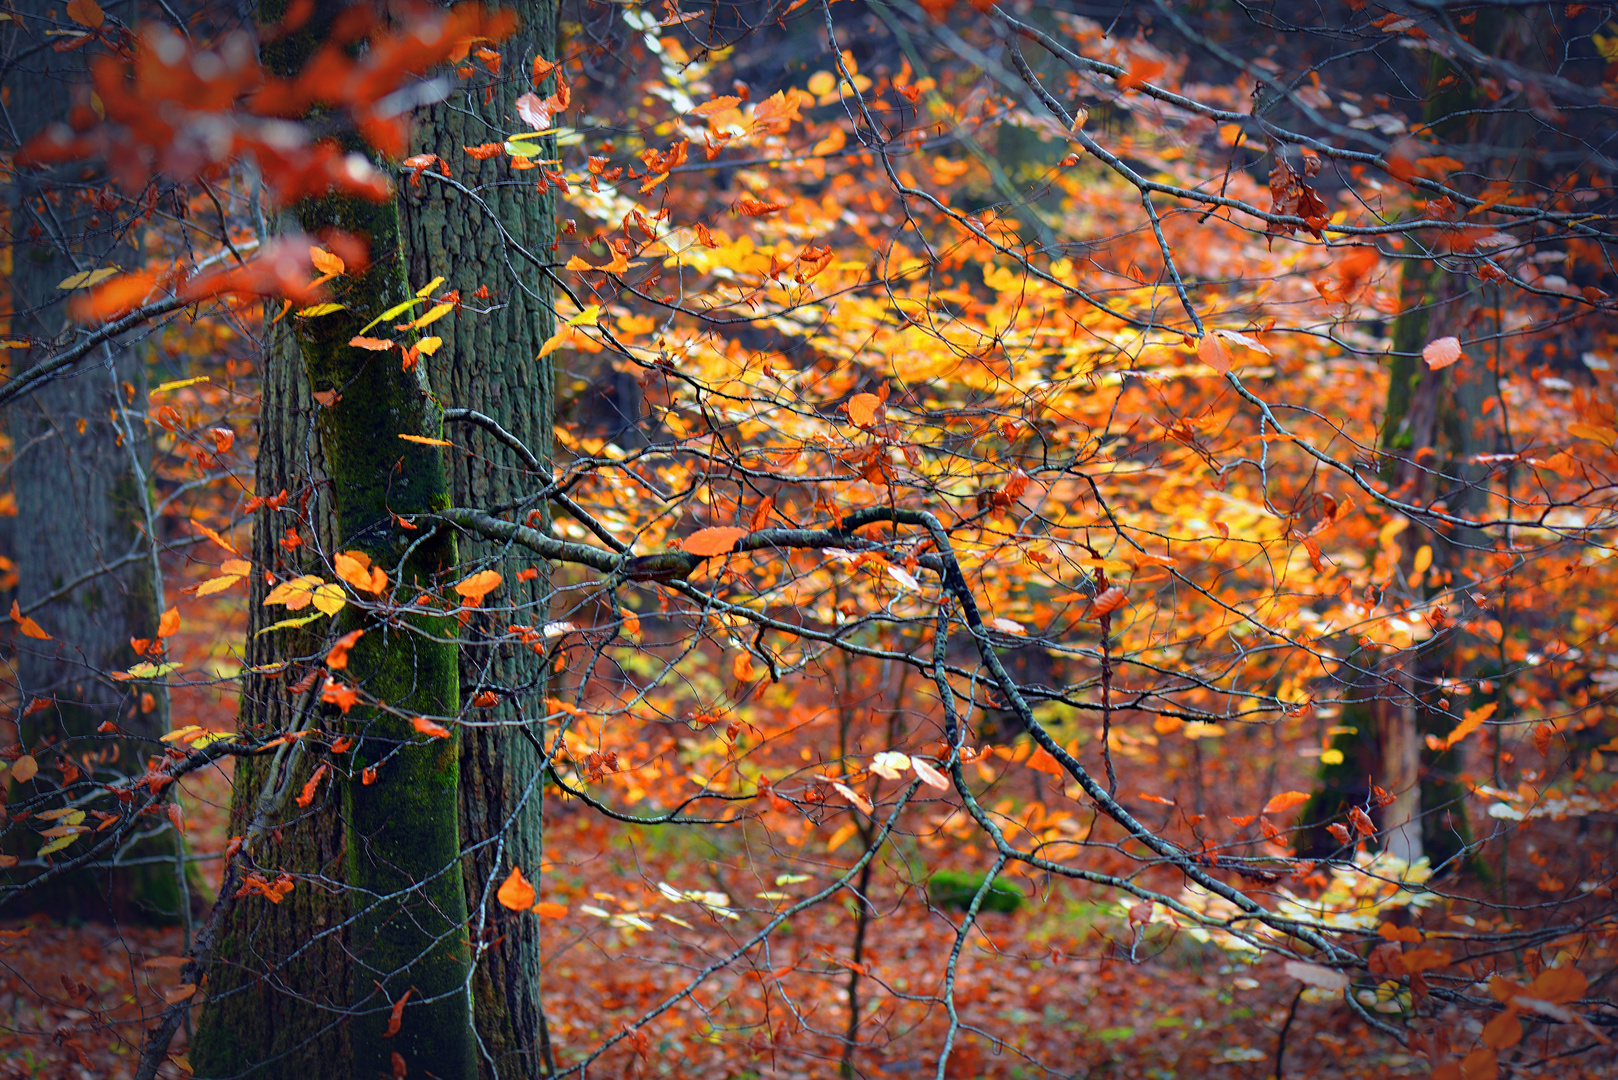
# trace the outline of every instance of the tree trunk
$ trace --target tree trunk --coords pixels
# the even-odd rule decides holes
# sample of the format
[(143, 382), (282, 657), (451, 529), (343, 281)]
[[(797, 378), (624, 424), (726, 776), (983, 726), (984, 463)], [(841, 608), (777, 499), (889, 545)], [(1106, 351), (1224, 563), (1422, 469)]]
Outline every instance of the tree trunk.
[[(521, 0), (506, 5), (522, 21), (517, 34), (500, 46), (500, 74), (487, 102), (480, 86), (420, 113), (413, 151), (452, 160), (458, 182), (478, 190), (477, 200), (428, 175), (401, 193), (409, 276), (418, 286), (441, 274), (469, 305), (460, 316), (434, 325), (445, 344), (430, 360), (434, 385), (447, 409), (473, 411), (493, 420), (530, 450), (538, 467), (486, 428), (462, 422), (448, 429), (451, 500), (457, 507), (507, 505), (537, 490), (550, 479), (554, 391), (551, 363), (535, 357), (554, 329), (549, 280), (501, 239), (500, 230), (537, 257), (549, 260), (555, 235), (554, 193), (535, 191), (530, 172), (509, 173), (504, 161), (477, 162), (460, 149), (523, 128), (513, 103), (524, 92), (550, 93), (554, 79), (535, 89), (530, 77), (535, 56), (556, 59), (556, 0)], [(475, 983), (481, 1074), (486, 1078), (540, 1076), (549, 1071), (541, 1001), (538, 926), (534, 916), (506, 910), (494, 899), (494, 889), (514, 865), (537, 880), (542, 856), (542, 786), (540, 769), (546, 673), (542, 655), (525, 645), (490, 642), (511, 624), (544, 624), (549, 606), (549, 571), (523, 583), (517, 575), (533, 563), (503, 545), (463, 539), (462, 558), (468, 572), (488, 567), (502, 574), (503, 588), (473, 614), (462, 633), (461, 678), (468, 697), (492, 692), (498, 703), (474, 708), (472, 717), (482, 725), (464, 733), (461, 764), (462, 841), (471, 851), (462, 866), (474, 945), (480, 948)], [(485, 288), (488, 301), (471, 299)], [(556, 156), (548, 144), (539, 157)]]
[[(54, 706), (33, 715), (21, 734), (31, 751), (72, 740), (73, 758), (92, 753), (108, 777), (143, 771), (145, 758), (167, 727), (167, 692), (161, 687), (116, 682), (107, 677), (138, 662), (129, 639), (156, 637), (161, 584), (156, 569), (144, 467), (149, 459), (140, 413), (145, 391), (144, 368), (134, 350), (115, 341), (71, 375), (52, 380), (10, 408), (11, 470), (18, 517), (14, 535), (18, 607), (52, 635), (52, 641), (18, 636), (10, 673), (25, 700), (54, 699)], [(35, 343), (26, 353), (9, 353), (20, 369), (46, 358), (74, 336), (60, 282), (80, 271), (138, 260), (127, 215), (96, 209), (78, 195), (105, 183), (75, 166), (53, 170), (23, 169), (16, 174), (10, 203), (12, 335)], [(175, 919), (186, 899), (174, 867), (148, 864), (107, 874), (73, 874), (25, 895), (24, 903), (55, 915), (142, 921)], [(10, 94), (9, 115), (22, 142), (69, 113), (73, 90), (89, 84), (83, 55), (37, 48), (37, 39), (11, 31), (15, 53), (5, 59), (4, 83)], [(176, 853), (174, 834), (143, 841), (133, 857)], [(50, 5), (35, 2), (20, 13), (36, 27)], [(97, 735), (98, 726), (114, 720), (132, 739)]]
[[(228, 914), (209, 974), (189, 1057), (198, 1077), (250, 1076), (258, 1080), (308, 1080), (345, 1075), (350, 1052), (345, 1014), (351, 996), (346, 901), (339, 888), (346, 877), (345, 829), (335, 804), (325, 799), (257, 836), (248, 847), (248, 865), (272, 880), (284, 872), (300, 876), (299, 884), (277, 905), (256, 897), (238, 901)], [(317, 409), (289, 326), (284, 322), (267, 326), (262, 355), (255, 492), (266, 499), (287, 491), (285, 506), (263, 505), (254, 518), (251, 593), (238, 730), (258, 738), (299, 728), (315, 688), (296, 695), (288, 690), (305, 678), (306, 666), (275, 670), (295, 657), (320, 656), (321, 634), (309, 629), (259, 632), (281, 617), (280, 609), (262, 606), (269, 589), (262, 571), (271, 569), (279, 580), (317, 570), (311, 551), (333, 551), (333, 521), (321, 493), (326, 480), (324, 454), (312, 434)], [(289, 752), (280, 760), (262, 756), (236, 759), (230, 835), (247, 838), (262, 803), (286, 802), (307, 783), (320, 761), (315, 754)], [(290, 549), (279, 543), (293, 527), (305, 543)]]

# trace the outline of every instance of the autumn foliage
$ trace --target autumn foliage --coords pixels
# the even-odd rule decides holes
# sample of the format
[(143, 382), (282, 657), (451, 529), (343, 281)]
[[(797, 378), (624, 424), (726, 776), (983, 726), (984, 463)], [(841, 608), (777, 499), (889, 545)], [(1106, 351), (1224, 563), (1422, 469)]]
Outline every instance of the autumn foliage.
[[(96, 673), (118, 702), (96, 735), (31, 727), (51, 696), (0, 676), (6, 793), (0, 900), (11, 903), (157, 829), (204, 862), (217, 905), (274, 905), (344, 890), (343, 880), (278, 862), (285, 834), (341, 819), (345, 786), (384, 780), (391, 760), (356, 757), (373, 716), (402, 725), (395, 753), (449, 754), (479, 728), (519, 727), (541, 760), (545, 856), (468, 884), (474, 953), (537, 919), (547, 1056), (557, 1072), (673, 1075), (1606, 1076), (1612, 1073), (1618, 738), (1613, 473), (1618, 464), (1612, 164), (1593, 147), (1615, 128), (1618, 22), (1596, 4), (1419, 9), (1331, 3), (1294, 29), (1203, 3), (1089, 13), (1007, 4), (562, 5), (558, 48), (514, 66), (498, 54), (524, 7), (348, 5), (296, 77), (263, 59), (315, 15), (307, 2), (255, 30), (198, 19), (196, 33), (75, 2), (44, 28), (88, 58), (73, 111), (10, 152), (8, 172), (98, 179), (59, 190), (141, 235), (138, 265), (93, 267), (61, 284), (61, 336), (8, 340), (4, 408), (86, 361), (93, 335), (149, 334), (151, 385), (123, 397), (150, 439), (142, 475), (162, 498), (141, 525), (171, 606), (125, 667)], [(331, 526), (332, 491), (311, 448), (301, 489), (253, 490), (273, 334), (318, 338), (333, 317), (355, 321), (337, 343), (444, 405), (442, 433), (386, 432), (387, 446), (475, 466), (500, 444), (527, 464), (521, 501), (388, 514), (416, 542), (498, 543), (520, 572), (471, 559), (424, 584)], [(416, 280), (394, 305), (354, 308), (355, 282), (396, 255), (347, 230), (270, 235), (262, 216), (311, 198), (420, 199), (423, 192), (482, 208), (514, 192), (556, 217), (550, 248), (527, 251), (493, 225), (480, 239), (549, 299), (556, 325), (526, 369), (554, 373), (554, 442), (547, 451), (444, 392), (447, 327), (501, 319), (501, 287)], [(5, 923), (0, 1050), (133, 1072), (119, 1052), (187, 1071), (181, 1016), (208, 997), (209, 934), (185, 929), (77, 939), (44, 917)], [(458, 711), (408, 710), (358, 656), (429, 640), (538, 656), (539, 684), (462, 679)], [(412, 154), (411, 109), (461, 100), (511, 100), (506, 126), (452, 154)], [(252, 840), (226, 826), (233, 759), (287, 762), (280, 806)], [(117, 775), (96, 754), (152, 692), (172, 694), (170, 733), (139, 747), (143, 768)], [(233, 695), (252, 675), (311, 718), (295, 730), (238, 730)], [(11, 599), (6, 649), (73, 647), (33, 606)], [(299, 643), (274, 664), (243, 670), (250, 603), (256, 634)], [(313, 441), (353, 383), (309, 392)], [(122, 946), (144, 967), (134, 981), (90, 957)], [(394, 1039), (420, 1002), (381, 1002)], [(248, 558), (253, 527), (275, 557)]]

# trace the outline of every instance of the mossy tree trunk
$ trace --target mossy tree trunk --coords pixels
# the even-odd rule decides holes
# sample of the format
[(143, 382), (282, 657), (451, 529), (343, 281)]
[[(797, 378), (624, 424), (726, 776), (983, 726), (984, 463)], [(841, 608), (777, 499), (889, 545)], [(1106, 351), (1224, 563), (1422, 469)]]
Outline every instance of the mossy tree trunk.
[[(115, 341), (69, 376), (55, 379), (10, 407), (8, 421), (13, 453), (11, 472), (18, 524), (13, 533), (19, 607), (54, 637), (46, 642), (18, 636), (8, 675), (27, 700), (50, 698), (54, 704), (25, 723), (22, 739), (37, 755), (44, 744), (64, 745), (81, 766), (87, 753), (107, 778), (140, 771), (167, 726), (168, 693), (158, 686), (137, 686), (108, 678), (138, 661), (129, 639), (156, 637), (159, 587), (148, 530), (143, 366), (135, 350)], [(51, 355), (75, 336), (59, 283), (79, 272), (109, 265), (132, 266), (138, 257), (129, 214), (95, 208), (90, 195), (108, 184), (104, 176), (77, 166), (17, 171), (9, 198), (11, 325), (7, 336), (34, 342), (28, 352), (8, 352), (14, 373)], [(185, 893), (173, 867), (150, 863), (109, 872), (73, 874), (23, 895), (23, 903), (54, 915), (141, 921), (176, 919)], [(85, 53), (57, 53), (9, 23), (3, 74), (13, 131), (21, 142), (69, 114), (75, 88), (87, 92)], [(172, 834), (141, 843), (131, 857), (177, 853)], [(54, 5), (36, 1), (18, 11), (34, 27)], [(129, 739), (96, 732), (106, 721), (116, 722)]]
[[(198, 1077), (252, 1076), (258, 1080), (307, 1080), (345, 1075), (349, 1052), (347, 1014), (351, 986), (346, 900), (338, 887), (346, 878), (345, 829), (334, 800), (324, 798), (289, 816), (270, 820), (248, 847), (246, 867), (273, 879), (286, 872), (298, 876), (298, 885), (277, 905), (256, 897), (235, 902), (222, 928), (189, 1056)], [(251, 591), (238, 729), (245, 735), (266, 739), (309, 722), (313, 691), (291, 692), (307, 676), (310, 657), (320, 657), (321, 636), (315, 629), (259, 632), (282, 617), (281, 609), (262, 606), (270, 587), (261, 571), (271, 570), (279, 581), (318, 569), (313, 552), (334, 550), (333, 522), (323, 494), (328, 488), (324, 454), (313, 434), (317, 410), (290, 327), (285, 321), (265, 328), (254, 492), (268, 499), (287, 491), (287, 501), (261, 507), (254, 518)], [(279, 758), (240, 758), (235, 765), (230, 834), (247, 838), (263, 804), (289, 803), (324, 760), (320, 754), (290, 752)], [(284, 547), (288, 528), (295, 530), (302, 544)]]
[[(554, 392), (551, 362), (535, 358), (554, 328), (550, 283), (542, 271), (501, 238), (546, 261), (555, 238), (554, 193), (536, 191), (536, 171), (511, 172), (503, 159), (478, 163), (460, 149), (524, 129), (513, 104), (523, 92), (550, 93), (554, 79), (535, 89), (530, 80), (534, 57), (556, 59), (556, 0), (520, 0), (504, 5), (521, 20), (517, 33), (500, 46), (501, 64), (487, 101), (481, 85), (418, 114), (413, 153), (432, 153), (456, 163), (455, 176), (475, 198), (429, 175), (401, 191), (406, 251), (412, 281), (425, 282), (439, 275), (469, 303), (457, 317), (434, 325), (445, 344), (429, 363), (435, 390), (448, 409), (473, 411), (496, 422), (531, 451), (535, 464), (485, 427), (460, 422), (450, 428), (449, 479), (452, 502), (459, 506), (509, 505), (550, 480)], [(539, 921), (530, 914), (507, 911), (494, 898), (494, 888), (513, 865), (537, 881), (542, 855), (542, 786), (540, 772), (546, 674), (543, 657), (528, 646), (508, 642), (507, 625), (544, 623), (549, 607), (549, 573), (504, 545), (463, 539), (462, 560), (467, 571), (492, 567), (505, 582), (470, 618), (464, 629), (460, 679), (469, 700), (497, 702), (472, 709), (478, 724), (462, 735), (461, 818), (467, 903), (479, 956), (475, 984), (481, 1072), (485, 1078), (543, 1076), (549, 1065), (540, 995)], [(519, 572), (532, 566), (540, 575), (521, 582)], [(539, 157), (554, 158), (555, 148), (546, 144)]]
[[(331, 835), (329, 810), (313, 813), (300, 852), (308, 861), (330, 860), (340, 849), (348, 913), (346, 932), (347, 993), (330, 985), (337, 971), (314, 971), (300, 958), (294, 973), (327, 983), (318, 993), (347, 998), (323, 1013), (318, 1002), (286, 1002), (301, 1029), (288, 1035), (261, 1024), (210, 986), (210, 1012), (198, 1041), (198, 1075), (228, 1073), (218, 1065), (258, 1065), (257, 1075), (293, 1075), (289, 1057), (269, 1061), (279, 1047), (290, 1049), (309, 1076), (390, 1076), (401, 1062), (409, 1075), (464, 1077), (476, 1073), (465, 896), (460, 872), (458, 735), (437, 739), (417, 733), (413, 717), (447, 719), (459, 715), (458, 630), (453, 614), (418, 613), (384, 622), (348, 606), (332, 632), (365, 631), (351, 652), (345, 676), (378, 706), (325, 717), (356, 741), (346, 758), (333, 760), (342, 792), (342, 834)], [(453, 535), (406, 525), (407, 518), (440, 510), (448, 505), (448, 479), (439, 449), (399, 437), (438, 438), (442, 415), (421, 367), (403, 372), (396, 353), (373, 353), (347, 344), (372, 317), (413, 294), (401, 254), (398, 206), (332, 194), (298, 203), (293, 212), (303, 231), (342, 230), (369, 244), (370, 266), (339, 279), (342, 312), (295, 322), (294, 333), (309, 392), (335, 396), (312, 414), (330, 506), (330, 547), (322, 545), (321, 562), (340, 550), (359, 550), (388, 573), (391, 591), (406, 602), (451, 580), (458, 567)], [(265, 65), (282, 76), (298, 73), (342, 8), (323, 8), (297, 33), (264, 47)], [(294, 934), (338, 913), (315, 895), (303, 917), (273, 920)], [(387, 1035), (391, 1005), (410, 993), (399, 1032)], [(286, 3), (266, 0), (259, 13), (267, 23), (281, 19)], [(226, 946), (252, 948), (251, 934), (228, 934)], [(294, 376), (283, 371), (265, 379), (287, 392)], [(272, 528), (261, 528), (256, 544), (266, 557)], [(305, 881), (292, 892), (318, 892), (324, 882)], [(295, 390), (290, 403), (308, 409), (304, 390)], [(272, 986), (272, 992), (299, 994), (304, 986)], [(267, 429), (286, 424), (286, 417), (265, 416)], [(254, 795), (238, 784), (238, 805)], [(242, 1045), (247, 1033), (260, 1036), (257, 1045)]]

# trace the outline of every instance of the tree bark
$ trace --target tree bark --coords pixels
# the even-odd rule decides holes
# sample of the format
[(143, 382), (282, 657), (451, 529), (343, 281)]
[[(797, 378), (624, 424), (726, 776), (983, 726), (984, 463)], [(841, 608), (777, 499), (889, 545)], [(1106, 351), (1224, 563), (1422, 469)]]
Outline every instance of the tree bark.
[[(26, 700), (53, 699), (52, 707), (34, 714), (20, 734), (30, 749), (71, 741), (74, 758), (95, 754), (108, 778), (143, 771), (145, 758), (167, 727), (167, 692), (161, 687), (116, 682), (107, 676), (138, 661), (129, 639), (156, 637), (159, 592), (144, 468), (149, 456), (139, 415), (144, 406), (145, 372), (135, 349), (114, 342), (70, 376), (52, 380), (11, 408), (9, 419), (17, 526), (13, 531), (19, 608), (53, 636), (47, 642), (19, 636), (9, 675)], [(111, 265), (131, 266), (139, 258), (129, 218), (117, 211), (97, 211), (87, 196), (107, 181), (77, 167), (17, 171), (9, 203), (11, 336), (35, 343), (26, 353), (11, 352), (14, 375), (74, 336), (60, 282), (80, 271)], [(185, 894), (174, 868), (150, 864), (104, 874), (73, 874), (25, 895), (23, 903), (59, 916), (169, 922), (179, 916)], [(10, 96), (7, 113), (19, 144), (69, 113), (75, 88), (87, 89), (84, 53), (57, 54), (32, 36), (8, 29), (11, 36), (3, 77)], [(175, 852), (174, 835), (146, 840), (131, 855), (148, 856)], [(50, 5), (35, 2), (18, 13), (36, 27)], [(116, 721), (129, 738), (96, 733), (105, 721)]]
[[(352, 978), (342, 883), (346, 880), (345, 825), (332, 800), (322, 800), (255, 838), (247, 848), (247, 866), (272, 879), (285, 872), (299, 876), (299, 884), (277, 905), (256, 897), (237, 901), (225, 918), (189, 1055), (197, 1077), (249, 1076), (259, 1080), (302, 1080), (345, 1075), (350, 1052), (346, 1015)], [(266, 499), (287, 491), (285, 504), (261, 506), (254, 517), (251, 590), (238, 730), (245, 735), (262, 738), (299, 728), (314, 690), (289, 692), (306, 674), (307, 665), (280, 667), (299, 657), (319, 656), (321, 634), (306, 628), (259, 633), (282, 615), (262, 603), (269, 590), (263, 571), (271, 569), (279, 580), (317, 570), (311, 552), (333, 550), (334, 526), (325, 500), (316, 497), (328, 485), (324, 454), (313, 434), (317, 409), (289, 325), (267, 321), (262, 353), (255, 492)], [(287, 755), (281, 762), (264, 756), (236, 759), (229, 832), (246, 839), (262, 804), (285, 803), (308, 782), (321, 760), (314, 754)], [(304, 543), (288, 549), (279, 542), (294, 528)]]
[[(520, 0), (504, 5), (521, 19), (518, 32), (500, 47), (501, 63), (488, 101), (480, 88), (420, 112), (413, 150), (454, 162), (457, 181), (475, 191), (474, 198), (428, 175), (404, 187), (400, 197), (410, 278), (418, 286), (442, 274), (468, 305), (458, 317), (434, 325), (445, 344), (429, 361), (435, 388), (448, 409), (474, 411), (495, 421), (531, 451), (538, 468), (485, 427), (460, 422), (447, 431), (457, 448), (448, 452), (451, 499), (456, 506), (508, 505), (541, 488), (551, 477), (554, 386), (550, 359), (535, 359), (555, 326), (549, 280), (500, 236), (546, 260), (555, 237), (554, 193), (535, 191), (536, 171), (510, 173), (504, 161), (477, 162), (460, 148), (523, 129), (513, 101), (531, 89), (543, 96), (554, 89), (554, 76), (536, 89), (530, 80), (534, 58), (556, 59), (556, 0)], [(546, 674), (543, 656), (527, 645), (494, 641), (509, 625), (545, 623), (549, 605), (549, 570), (501, 544), (462, 538), (462, 556), (467, 572), (488, 567), (502, 574), (503, 588), (473, 613), (463, 631), (460, 676), (469, 699), (490, 692), (498, 703), (472, 709), (479, 726), (464, 731), (461, 760), (461, 816), (464, 882), (474, 944), (480, 950), (475, 981), (481, 1076), (538, 1077), (550, 1071), (540, 996), (541, 968), (537, 918), (499, 906), (493, 891), (513, 866), (537, 881), (542, 857), (543, 786), (540, 772)], [(518, 573), (531, 566), (540, 574), (524, 583)], [(547, 138), (540, 158), (553, 158), (556, 151)]]

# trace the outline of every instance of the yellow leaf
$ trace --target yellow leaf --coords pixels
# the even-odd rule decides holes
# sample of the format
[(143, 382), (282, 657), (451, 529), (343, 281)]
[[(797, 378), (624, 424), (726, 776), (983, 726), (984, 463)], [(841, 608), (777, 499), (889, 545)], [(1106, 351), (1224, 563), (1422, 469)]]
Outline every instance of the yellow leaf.
[(64, 290), (71, 290), (91, 287), (119, 273), (119, 267), (103, 267), (97, 269), (76, 273), (64, 279), (57, 285), (57, 289)]
[(429, 336), (421, 339), (415, 346), (417, 352), (423, 355), (430, 356), (434, 355), (442, 345), (443, 339), (436, 336)]
[(226, 575), (205, 581), (197, 587), (195, 595), (199, 597), (215, 594), (227, 590), (242, 580), (242, 577), (234, 575)]
[(323, 583), (323, 579), (312, 575), (303, 575), (277, 585), (266, 597), (263, 602), (266, 606), (275, 605), (285, 605), (289, 611), (296, 611), (308, 606), (311, 601), (313, 590)]
[(255, 637), (280, 629), (294, 628), (307, 625), (324, 616), (318, 613), (299, 618), (291, 618), (280, 621), (258, 631)]
[(316, 609), (327, 615), (334, 615), (345, 607), (347, 602), (340, 585), (336, 583), (323, 583), (312, 591), (312, 601)]
[(334, 313), (338, 311), (345, 310), (345, 306), (339, 303), (328, 302), (314, 305), (299, 310), (295, 313), (301, 317), (309, 318), (318, 317)]
[(210, 380), (205, 375), (191, 378), (164, 383), (148, 392), (150, 396), (202, 383), (206, 383)]
[(406, 329), (417, 329), (428, 325), (440, 319), (455, 309), (453, 304), (441, 303), (434, 306), (407, 326)]
[(443, 439), (405, 434), (401, 434), (397, 437), (403, 440), (423, 445), (438, 446), (453, 446), (452, 442)]
[(601, 309), (599, 305), (591, 304), (582, 309), (577, 315), (567, 321), (565, 325), (571, 327), (590, 325), (598, 325)]
[(81, 834), (75, 833), (63, 836), (53, 840), (40, 848), (38, 854), (42, 856), (54, 853), (65, 848), (75, 842)]
[(222, 563), (220, 567), (221, 573), (238, 576), (249, 576), (252, 571), (251, 564), (244, 559), (231, 559)]
[(416, 298), (425, 298), (429, 296), (447, 279), (441, 275), (436, 277), (426, 285), (417, 290), (415, 294)]
[(589, 262), (576, 255), (571, 257), (565, 265), (563, 269), (574, 272), (583, 272), (595, 269)]

